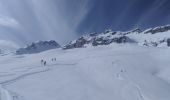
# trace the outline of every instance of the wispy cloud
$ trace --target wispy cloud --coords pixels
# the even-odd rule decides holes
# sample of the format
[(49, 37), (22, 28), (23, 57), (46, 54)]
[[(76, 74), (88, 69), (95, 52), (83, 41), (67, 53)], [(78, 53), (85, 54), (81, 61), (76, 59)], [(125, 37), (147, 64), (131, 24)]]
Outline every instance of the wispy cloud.
[(13, 18), (7, 16), (1, 15), (0, 16), (0, 25), (2, 26), (9, 27), (18, 28), (19, 27), (19, 23)]
[(85, 0), (78, 0), (80, 1), (74, 0), (70, 1), (66, 0), (50, 0), (52, 1), (46, 0), (42, 0), (41, 2), (34, 0), (30, 0), (30, 6), (32, 7), (32, 11), (33, 11), (40, 26), (42, 30), (43, 30), (41, 34), (45, 37), (51, 39), (55, 38), (56, 39), (61, 43), (67, 40), (71, 40), (76, 37), (77, 37), (77, 35), (76, 31), (78, 26), (84, 18), (88, 12), (88, 7), (87, 5), (89, 0), (83, 1)]
[[(142, 17), (141, 15), (138, 21), (137, 21), (135, 26), (142, 25), (144, 25), (148, 24), (149, 20), (154, 19), (155, 19), (157, 12), (158, 14), (160, 10), (159, 10), (163, 5), (164, 7), (164, 4), (168, 1), (166, 0), (159, 1), (161, 0), (159, 0), (155, 0), (146, 11), (146, 12), (142, 14)], [(157, 21), (156, 19), (155, 21)]]
[(77, 37), (77, 33), (76, 31), (79, 25), (86, 16), (89, 10), (88, 3), (91, 0), (0, 0), (0, 13), (2, 13), (0, 16), (0, 26), (6, 26), (4, 27), (6, 28), (0, 27), (1, 28), (0, 33), (0, 38), (3, 38), (11, 40), (18, 40), (15, 42), (21, 42), (26, 44), (32, 42), (32, 41), (43, 40), (49, 40), (53, 39), (62, 44)]

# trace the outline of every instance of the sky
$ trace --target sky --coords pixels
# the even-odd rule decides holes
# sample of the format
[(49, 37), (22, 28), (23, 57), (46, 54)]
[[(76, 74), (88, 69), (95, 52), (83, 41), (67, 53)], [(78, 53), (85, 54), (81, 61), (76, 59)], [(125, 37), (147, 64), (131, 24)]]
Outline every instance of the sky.
[(115, 31), (127, 31), (136, 28), (147, 29), (147, 28), (165, 25), (170, 23), (170, 0), (0, 0), (0, 44), (7, 45), (11, 45), (16, 48), (21, 47), (32, 42), (40, 40), (56, 40), (59, 44), (64, 44), (84, 34), (95, 32), (102, 32), (107, 29), (111, 29)]

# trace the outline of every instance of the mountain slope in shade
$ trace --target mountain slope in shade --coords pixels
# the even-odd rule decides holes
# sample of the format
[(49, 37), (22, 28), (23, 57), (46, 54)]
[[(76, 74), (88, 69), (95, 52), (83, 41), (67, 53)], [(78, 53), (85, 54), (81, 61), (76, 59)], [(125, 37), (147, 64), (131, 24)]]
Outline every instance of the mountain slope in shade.
[(60, 46), (56, 41), (50, 40), (52, 41), (39, 41), (34, 43), (34, 42), (31, 44), (26, 46), (28, 47), (18, 49), (16, 52), (16, 54), (29, 54), (38, 53), (48, 50), (53, 49), (60, 48)]

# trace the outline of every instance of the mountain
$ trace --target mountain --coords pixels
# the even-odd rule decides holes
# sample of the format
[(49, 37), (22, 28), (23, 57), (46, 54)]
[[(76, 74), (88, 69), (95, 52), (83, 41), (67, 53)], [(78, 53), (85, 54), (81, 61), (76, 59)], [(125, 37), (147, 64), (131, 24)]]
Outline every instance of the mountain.
[(166, 47), (170, 46), (170, 25), (165, 25), (167, 26), (162, 26), (154, 28), (146, 29), (148, 30), (142, 31), (141, 29), (137, 29), (139, 28), (126, 32), (115, 31), (109, 30), (104, 31), (106, 32), (100, 33), (91, 33), (87, 35), (85, 35), (81, 37), (76, 40), (72, 41), (63, 47), (63, 49), (69, 49), (76, 48), (80, 48), (89, 46), (108, 45), (112, 43), (119, 43), (117, 44), (124, 43), (135, 43), (140, 45), (143, 46), (161, 47), (166, 46)]
[(130, 38), (125, 35), (124, 35), (119, 32), (114, 32), (110, 30), (108, 30), (103, 33), (93, 33), (86, 35), (85, 35), (81, 37), (76, 40), (72, 41), (68, 44), (63, 47), (63, 49), (67, 49), (78, 48), (85, 47), (89, 45), (95, 46), (102, 45), (107, 45), (113, 43), (136, 43), (136, 41), (134, 41), (134, 40)]
[(56, 41), (50, 40), (52, 41), (42, 41), (34, 42), (32, 43), (33, 44), (27, 45), (27, 47), (18, 49), (16, 52), (16, 54), (27, 54), (38, 53), (48, 50), (53, 49), (60, 48), (60, 46)]

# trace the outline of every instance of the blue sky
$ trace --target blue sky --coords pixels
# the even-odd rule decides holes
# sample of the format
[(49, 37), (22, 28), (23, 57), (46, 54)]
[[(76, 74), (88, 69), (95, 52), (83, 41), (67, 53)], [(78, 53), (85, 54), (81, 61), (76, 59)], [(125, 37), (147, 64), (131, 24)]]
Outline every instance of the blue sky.
[(170, 24), (170, 0), (0, 0), (0, 40), (4, 41), (8, 41), (8, 43), (14, 43), (19, 46), (23, 46), (33, 41), (44, 40), (51, 40), (51, 39), (55, 40), (61, 44), (63, 44), (82, 35), (83, 34), (91, 32), (101, 32), (109, 28), (113, 30), (126, 31), (138, 27), (142, 29), (163, 25)]
[(142, 29), (146, 29), (146, 28), (158, 26), (168, 24), (170, 23), (170, 10), (169, 12), (170, 6), (170, 0), (93, 0), (93, 6), (90, 10), (88, 14), (84, 20), (78, 28), (79, 32), (88, 31), (90, 32), (95, 31), (102, 31), (107, 28), (112, 28), (110, 29), (124, 31), (129, 30), (133, 28), (138, 27)]

